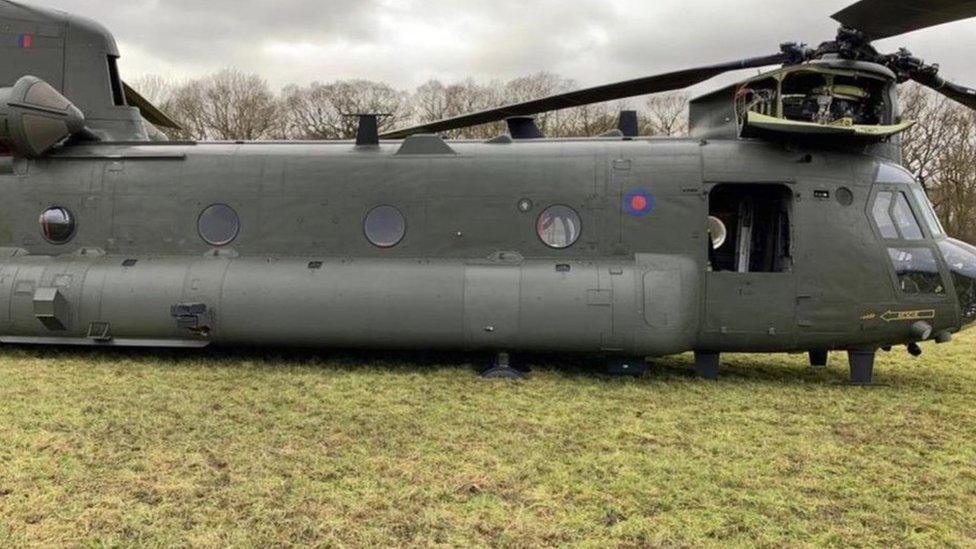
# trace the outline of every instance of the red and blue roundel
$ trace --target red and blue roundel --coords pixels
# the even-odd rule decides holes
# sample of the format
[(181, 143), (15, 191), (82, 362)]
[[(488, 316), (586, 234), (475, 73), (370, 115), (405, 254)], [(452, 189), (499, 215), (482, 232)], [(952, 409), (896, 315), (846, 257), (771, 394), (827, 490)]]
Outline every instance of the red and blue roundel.
[(653, 195), (644, 189), (634, 189), (625, 196), (623, 203), (624, 212), (633, 217), (644, 217), (650, 214), (655, 209), (655, 199)]
[(18, 37), (18, 47), (21, 49), (29, 49), (33, 48), (34, 44), (34, 39), (33, 35), (29, 34), (23, 34)]

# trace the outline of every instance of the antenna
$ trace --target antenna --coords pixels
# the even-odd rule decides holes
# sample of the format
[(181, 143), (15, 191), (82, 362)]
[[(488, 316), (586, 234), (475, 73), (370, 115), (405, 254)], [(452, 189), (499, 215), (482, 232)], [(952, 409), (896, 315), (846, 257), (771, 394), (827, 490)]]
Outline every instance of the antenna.
[(624, 137), (632, 138), (639, 137), (639, 121), (637, 111), (631, 110), (622, 110), (619, 115), (618, 128)]
[(357, 147), (379, 147), (379, 139), (378, 126), (380, 117), (391, 117), (392, 113), (351, 113), (342, 115), (346, 117), (358, 117), (358, 125), (356, 143)]

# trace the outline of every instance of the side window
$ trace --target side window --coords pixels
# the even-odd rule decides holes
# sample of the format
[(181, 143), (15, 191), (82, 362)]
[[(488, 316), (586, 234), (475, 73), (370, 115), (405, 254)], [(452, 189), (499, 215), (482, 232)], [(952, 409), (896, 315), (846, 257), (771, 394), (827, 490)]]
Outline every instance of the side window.
[(893, 197), (893, 193), (885, 191), (877, 193), (873, 207), (872, 214), (875, 222), (883, 238), (888, 239), (898, 239), (899, 236), (893, 220), (890, 213)]
[(202, 239), (207, 243), (213, 246), (224, 246), (230, 244), (238, 235), (240, 231), (240, 220), (235, 210), (228, 205), (218, 203), (210, 206), (201, 213), (198, 219), (198, 232)]
[(920, 224), (912, 209), (905, 193), (901, 192), (882, 191), (877, 193), (872, 209), (872, 216), (883, 238), (887, 239), (922, 240), (924, 236)]
[(901, 291), (907, 294), (921, 295), (928, 294), (944, 295), (946, 291), (942, 281), (937, 260), (933, 252), (925, 248), (890, 248), (888, 252), (895, 269)]
[(75, 222), (74, 217), (68, 209), (63, 207), (52, 207), (45, 210), (40, 216), (39, 221), (43, 237), (49, 242), (53, 244), (63, 244), (67, 242), (74, 236), (75, 230)]
[(369, 211), (364, 221), (364, 233), (369, 242), (380, 248), (392, 248), (402, 241), (406, 233), (406, 221), (402, 213), (395, 207), (388, 205), (380, 205)]
[(537, 235), (544, 244), (555, 249), (564, 249), (574, 245), (581, 235), (581, 221), (578, 213), (569, 206), (561, 205), (553, 205), (542, 212), (537, 220)]

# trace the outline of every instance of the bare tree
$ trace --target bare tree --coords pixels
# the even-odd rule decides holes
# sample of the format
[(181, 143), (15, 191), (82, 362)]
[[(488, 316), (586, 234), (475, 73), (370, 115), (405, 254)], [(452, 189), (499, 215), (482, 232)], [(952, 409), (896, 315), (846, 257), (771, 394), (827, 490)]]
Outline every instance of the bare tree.
[(175, 88), (164, 106), (184, 127), (185, 133), (194, 139), (247, 140), (278, 139), (284, 137), (284, 112), (280, 100), (269, 88), (267, 82), (259, 77), (228, 69), (208, 77), (189, 81)]
[(956, 137), (950, 142), (950, 146), (940, 152), (934, 172), (938, 174), (937, 178), (930, 180), (929, 190), (937, 205), (937, 209), (949, 233), (972, 242), (976, 237), (976, 172), (976, 115), (963, 108), (954, 108), (956, 115), (951, 122), (952, 130)]
[(356, 136), (359, 121), (350, 114), (382, 114), (390, 116), (380, 117), (380, 131), (392, 129), (406, 119), (409, 113), (406, 94), (396, 90), (386, 84), (362, 80), (336, 81), (326, 85), (315, 83), (305, 88), (291, 87), (284, 90), (284, 103), (288, 112), (289, 135), (298, 139), (350, 139)]
[(905, 165), (921, 178), (931, 199), (948, 232), (955, 236), (972, 241), (976, 236), (976, 219), (973, 214), (976, 210), (976, 115), (970, 110), (924, 87), (913, 85), (902, 88), (901, 103), (902, 117), (917, 122), (914, 126), (902, 136), (902, 148)]
[(936, 94), (927, 88), (914, 84), (901, 87), (901, 104), (902, 118), (914, 121), (915, 125), (902, 136), (902, 147), (905, 164), (911, 171), (926, 181), (939, 179), (940, 161), (945, 150), (951, 146), (959, 137), (956, 133), (956, 120), (962, 112), (958, 106), (940, 94)]
[(689, 130), (688, 123), (688, 114), (689, 100), (687, 95), (683, 93), (666, 93), (668, 94), (653, 95), (647, 99), (642, 112), (644, 121), (642, 130), (642, 134), (661, 136), (675, 137), (687, 135)]
[[(495, 82), (480, 84), (470, 79), (455, 84), (447, 85), (435, 80), (426, 83), (417, 89), (412, 97), (416, 122), (425, 123), (515, 103), (523, 102), (569, 91), (576, 88), (576, 82), (545, 72), (541, 72), (511, 80), (503, 84)], [(601, 134), (616, 126), (616, 111), (612, 105), (600, 104), (542, 113), (535, 116), (537, 125), (545, 135), (555, 137), (591, 136)], [(450, 137), (481, 139), (493, 137), (508, 130), (502, 121), (445, 133)]]
[[(539, 72), (534, 74), (514, 79), (506, 83), (501, 91), (505, 99), (503, 103), (520, 103), (570, 91), (577, 87), (575, 82), (548, 72)], [(570, 116), (564, 111), (554, 111), (539, 114), (535, 116), (537, 125), (544, 134), (549, 136), (564, 135), (569, 134)]]
[(562, 113), (559, 119), (562, 123), (557, 132), (552, 133), (553, 137), (589, 137), (598, 136), (617, 128), (620, 106), (614, 103), (600, 103), (602, 104), (589, 105), (568, 109)]
[[(432, 80), (417, 88), (412, 97), (412, 102), (415, 121), (422, 124), (501, 106), (503, 96), (497, 83), (479, 84), (471, 78), (458, 83), (446, 85), (436, 80)], [(485, 139), (499, 134), (504, 128), (503, 124), (496, 123), (446, 132), (447, 136), (456, 138)]]
[(171, 99), (175, 86), (173, 82), (161, 76), (157, 75), (148, 74), (127, 82), (130, 85), (144, 97), (157, 106), (161, 106)]
[(415, 121), (422, 123), (429, 123), (449, 117), (452, 110), (449, 100), (446, 86), (438, 80), (430, 80), (416, 89), (411, 98), (411, 103), (414, 111)]

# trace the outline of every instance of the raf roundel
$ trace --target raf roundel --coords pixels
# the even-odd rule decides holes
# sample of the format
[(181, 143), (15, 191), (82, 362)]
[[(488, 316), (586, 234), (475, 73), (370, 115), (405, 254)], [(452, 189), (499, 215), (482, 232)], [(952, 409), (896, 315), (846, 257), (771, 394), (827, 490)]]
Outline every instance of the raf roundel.
[(644, 189), (635, 189), (627, 194), (624, 199), (623, 204), (624, 211), (629, 215), (633, 217), (644, 217), (650, 214), (655, 209), (655, 201), (654, 196)]

